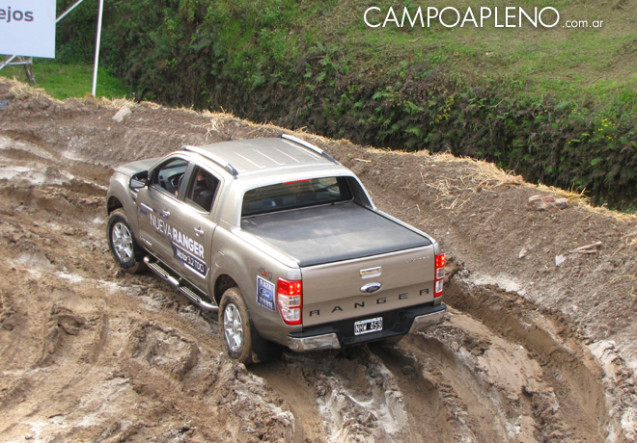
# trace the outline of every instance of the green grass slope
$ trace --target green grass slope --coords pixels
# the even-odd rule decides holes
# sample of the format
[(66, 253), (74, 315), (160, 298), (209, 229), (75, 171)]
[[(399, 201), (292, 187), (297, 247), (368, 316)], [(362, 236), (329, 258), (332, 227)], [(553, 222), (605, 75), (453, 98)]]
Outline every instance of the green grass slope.
[[(56, 98), (62, 100), (73, 97), (83, 97), (92, 92), (93, 72), (93, 66), (81, 63), (57, 63), (53, 61), (34, 58), (32, 69), (35, 80), (37, 86), (43, 88), (47, 93)], [(99, 68), (96, 92), (98, 97), (115, 98), (130, 96), (130, 89), (105, 69)], [(9, 66), (0, 71), (0, 76), (18, 79), (16, 80), (27, 82), (28, 80), (23, 66)]]
[[(382, 70), (399, 63), (440, 65), (448, 75), (456, 75), (470, 82), (488, 81), (495, 79), (507, 82), (514, 94), (550, 95), (558, 101), (591, 99), (602, 108), (614, 100), (634, 100), (634, 94), (637, 89), (637, 3), (627, 0), (549, 1), (545, 0), (508, 2), (504, 1), (448, 0), (444, 2), (346, 1), (338, 2), (330, 15), (318, 20), (304, 20), (306, 26), (321, 40), (327, 40), (321, 34), (336, 41), (362, 63)], [(400, 20), (406, 8), (413, 20), (420, 5), (426, 24), (427, 8), (454, 8), (462, 13), (471, 8), (477, 18), (481, 7), (502, 11), (507, 7), (520, 7), (531, 16), (536, 7), (540, 11), (550, 7), (558, 11), (560, 20), (555, 27), (532, 26), (529, 21), (523, 18), (521, 27), (518, 19), (509, 20), (510, 28), (496, 27), (494, 16), (483, 21), (483, 27), (475, 27), (471, 20), (467, 20), (464, 26), (445, 27), (437, 20), (431, 21), (431, 27), (409, 26), (409, 20)], [(392, 6), (397, 18), (406, 26), (398, 28), (393, 20), (388, 21), (385, 28), (369, 28), (363, 21), (364, 11), (371, 7), (380, 8), (367, 14), (372, 24), (381, 24)], [(549, 8), (541, 16), (548, 26), (554, 22), (555, 14)], [(442, 16), (445, 24), (454, 24), (455, 13), (450, 11)], [(498, 25), (507, 24), (501, 14)], [(331, 25), (333, 18), (338, 22), (337, 26)], [(310, 17), (301, 11), (300, 16)]]

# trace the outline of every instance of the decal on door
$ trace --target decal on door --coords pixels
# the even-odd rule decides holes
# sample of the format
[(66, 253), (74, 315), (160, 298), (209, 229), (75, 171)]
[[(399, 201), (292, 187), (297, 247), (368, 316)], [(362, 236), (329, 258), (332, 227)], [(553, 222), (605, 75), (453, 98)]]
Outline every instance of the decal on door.
[(206, 263), (200, 260), (173, 242), (171, 242), (173, 247), (174, 255), (180, 262), (184, 264), (186, 268), (193, 272), (200, 277), (204, 278), (206, 274), (207, 268)]
[(174, 256), (188, 269), (200, 277), (205, 277), (207, 271), (207, 267), (204, 260), (205, 255), (205, 250), (203, 245), (169, 224), (164, 220), (151, 213), (150, 218), (151, 224), (155, 230), (163, 235), (171, 244), (173, 248)]

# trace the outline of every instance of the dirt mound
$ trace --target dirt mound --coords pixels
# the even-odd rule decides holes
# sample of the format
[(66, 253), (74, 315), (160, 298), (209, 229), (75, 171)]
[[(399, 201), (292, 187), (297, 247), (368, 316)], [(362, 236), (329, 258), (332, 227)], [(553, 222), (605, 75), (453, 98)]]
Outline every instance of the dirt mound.
[[(0, 412), (0, 440), (191, 441), (279, 440), (288, 441), (637, 441), (636, 345), (637, 220), (590, 209), (574, 200), (564, 209), (529, 204), (530, 197), (550, 190), (531, 186), (486, 164), (444, 156), (412, 155), (380, 151), (303, 134), (360, 175), (378, 207), (436, 236), (450, 259), (445, 299), (452, 308), (442, 326), (408, 337), (391, 346), (370, 345), (334, 352), (303, 354), (284, 353), (280, 360), (247, 369), (223, 356), (216, 319), (203, 314), (151, 274), (124, 275), (114, 265), (106, 244), (104, 195), (113, 166), (126, 161), (165, 154), (181, 145), (280, 134), (280, 128), (254, 125), (227, 115), (165, 109), (155, 105), (71, 100), (59, 103), (41, 94), (25, 94), (23, 85), (0, 82), (0, 99), (11, 103), (0, 111), (0, 246), (4, 259), (0, 264)], [(133, 111), (119, 123), (111, 118), (125, 104)]]

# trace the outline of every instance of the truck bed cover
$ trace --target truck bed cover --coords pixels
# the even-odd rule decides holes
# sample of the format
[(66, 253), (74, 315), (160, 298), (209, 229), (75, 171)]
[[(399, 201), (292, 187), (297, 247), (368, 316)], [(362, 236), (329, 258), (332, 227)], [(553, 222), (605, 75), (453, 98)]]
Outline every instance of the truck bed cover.
[[(428, 238), (415, 232), (372, 210), (363, 207), (351, 201), (332, 204), (302, 208), (286, 211), (243, 217), (241, 224), (242, 229), (262, 239), (296, 259), (301, 267), (305, 267), (371, 256), (403, 250), (429, 246), (432, 244)], [(329, 237), (329, 244), (324, 240)]]

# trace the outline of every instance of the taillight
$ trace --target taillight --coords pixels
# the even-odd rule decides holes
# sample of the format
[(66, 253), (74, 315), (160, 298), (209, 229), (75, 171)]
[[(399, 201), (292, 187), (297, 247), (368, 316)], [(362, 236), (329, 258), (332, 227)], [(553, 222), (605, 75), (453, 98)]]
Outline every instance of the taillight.
[(301, 324), (302, 320), (302, 281), (290, 281), (280, 278), (277, 280), (277, 304), (281, 315), (285, 323), (290, 325)]
[(446, 262), (444, 254), (440, 254), (435, 256), (435, 275), (434, 294), (434, 298), (442, 296), (443, 289), (443, 285), (445, 273), (444, 269)]

